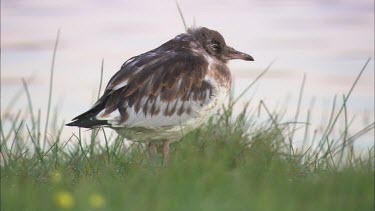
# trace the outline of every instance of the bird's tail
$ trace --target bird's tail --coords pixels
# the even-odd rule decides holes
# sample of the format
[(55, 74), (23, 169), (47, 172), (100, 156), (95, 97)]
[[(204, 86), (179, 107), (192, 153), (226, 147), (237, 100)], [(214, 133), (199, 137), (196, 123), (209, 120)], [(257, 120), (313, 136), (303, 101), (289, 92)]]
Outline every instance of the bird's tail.
[(105, 120), (98, 120), (88, 119), (84, 118), (86, 119), (74, 119), (69, 123), (65, 125), (68, 126), (74, 126), (86, 128), (96, 128), (106, 126), (108, 126), (108, 122)]
[(109, 125), (107, 120), (100, 120), (96, 119), (96, 115), (101, 112), (105, 108), (105, 104), (108, 98), (108, 95), (103, 95), (93, 107), (89, 110), (72, 119), (72, 122), (71, 122), (65, 125), (68, 126), (74, 126), (86, 128), (96, 128), (100, 127), (107, 126)]

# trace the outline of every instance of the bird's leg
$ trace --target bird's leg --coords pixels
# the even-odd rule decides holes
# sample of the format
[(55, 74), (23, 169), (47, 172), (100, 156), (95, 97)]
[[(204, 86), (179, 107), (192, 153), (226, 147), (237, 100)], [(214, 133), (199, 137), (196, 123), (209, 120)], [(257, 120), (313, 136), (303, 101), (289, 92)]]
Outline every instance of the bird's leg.
[(154, 160), (157, 155), (157, 150), (155, 145), (151, 142), (150, 141), (148, 145), (147, 145), (149, 153), (149, 156), (152, 161), (153, 158)]
[(166, 141), (164, 141), (162, 146), (163, 160), (163, 165), (167, 165), (169, 161), (169, 147), (170, 141), (168, 140)]

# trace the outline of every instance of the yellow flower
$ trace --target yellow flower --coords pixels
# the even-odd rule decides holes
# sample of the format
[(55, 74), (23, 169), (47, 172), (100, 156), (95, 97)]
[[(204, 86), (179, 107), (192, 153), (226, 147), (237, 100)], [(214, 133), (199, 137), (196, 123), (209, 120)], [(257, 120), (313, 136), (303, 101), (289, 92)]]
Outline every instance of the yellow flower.
[(74, 199), (72, 195), (68, 192), (66, 191), (61, 191), (56, 194), (55, 193), (54, 201), (55, 203), (59, 208), (68, 209), (72, 208), (74, 205)]
[(99, 194), (92, 194), (89, 198), (89, 203), (91, 207), (95, 209), (99, 209), (103, 207), (104, 207), (105, 203), (106, 203), (105, 199)]

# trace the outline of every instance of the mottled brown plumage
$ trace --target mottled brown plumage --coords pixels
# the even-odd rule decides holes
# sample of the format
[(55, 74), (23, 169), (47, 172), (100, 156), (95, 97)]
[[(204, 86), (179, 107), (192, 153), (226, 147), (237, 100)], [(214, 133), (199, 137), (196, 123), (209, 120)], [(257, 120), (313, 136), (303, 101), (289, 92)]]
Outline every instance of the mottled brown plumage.
[(216, 31), (202, 27), (189, 29), (185, 34), (179, 35), (155, 49), (130, 59), (123, 64), (120, 69), (110, 80), (102, 96), (91, 109), (75, 118), (67, 125), (90, 128), (101, 127), (110, 127), (130, 140), (151, 142), (160, 141), (167, 143), (177, 140), (185, 133), (205, 122), (212, 113), (216, 111), (229, 92), (231, 85), (231, 74), (226, 64), (228, 60), (233, 59), (254, 60), (251, 56), (237, 51), (226, 45), (224, 38)]

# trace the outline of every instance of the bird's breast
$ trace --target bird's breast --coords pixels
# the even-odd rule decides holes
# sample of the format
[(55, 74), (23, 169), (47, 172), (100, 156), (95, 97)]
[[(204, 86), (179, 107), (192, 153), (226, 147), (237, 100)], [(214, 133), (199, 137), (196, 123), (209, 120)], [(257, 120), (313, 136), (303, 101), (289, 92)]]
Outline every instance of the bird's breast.
[(211, 112), (216, 112), (220, 107), (228, 96), (229, 95), (232, 81), (231, 76), (229, 69), (225, 64), (213, 62), (209, 66), (209, 67), (205, 80), (209, 82), (212, 86), (213, 90), (210, 102), (202, 109), (202, 113), (208, 112), (206, 113), (211, 114), (213, 113)]
[(225, 64), (221, 62), (211, 62), (208, 67), (208, 71), (206, 77), (210, 78), (211, 83), (212, 81), (213, 86), (217, 89), (221, 91), (225, 91), (229, 92), (230, 89), (232, 84), (232, 79), (230, 71), (226, 64)]

